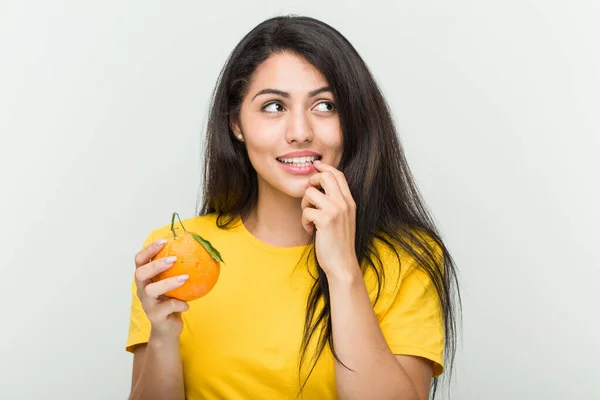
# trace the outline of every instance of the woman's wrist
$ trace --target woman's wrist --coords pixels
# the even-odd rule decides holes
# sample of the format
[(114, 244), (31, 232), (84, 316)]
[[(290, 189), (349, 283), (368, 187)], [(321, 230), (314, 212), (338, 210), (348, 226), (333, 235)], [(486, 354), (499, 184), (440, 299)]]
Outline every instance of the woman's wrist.
[(162, 348), (171, 346), (175, 345), (179, 346), (179, 335), (176, 336), (174, 335), (165, 334), (151, 330), (149, 341), (149, 345), (158, 348)]
[(363, 279), (362, 274), (357, 262), (349, 262), (350, 265), (345, 266), (345, 268), (336, 268), (331, 271), (327, 274), (327, 278), (330, 287), (335, 286), (351, 287), (355, 285), (359, 282), (362, 283)]

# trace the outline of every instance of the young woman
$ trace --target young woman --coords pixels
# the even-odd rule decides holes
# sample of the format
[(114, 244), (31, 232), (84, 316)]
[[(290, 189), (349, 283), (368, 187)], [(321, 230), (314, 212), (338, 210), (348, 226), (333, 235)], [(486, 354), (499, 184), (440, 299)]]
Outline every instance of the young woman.
[(215, 89), (207, 131), (203, 206), (198, 216), (182, 221), (187, 230), (199, 233), (219, 250), (226, 263), (214, 289), (205, 297), (189, 302), (165, 298), (164, 293), (184, 283), (173, 277), (152, 284), (150, 278), (171, 266), (166, 258), (153, 259), (160, 249), (160, 239), (169, 235), (169, 224), (152, 231), (135, 257), (136, 267), (127, 350), (134, 353), (131, 399), (315, 399), (425, 399), (435, 394), (439, 376), (448, 369), (454, 356), (456, 307), (453, 300), (458, 288), (453, 261), (422, 201), (410, 172), (385, 100), (361, 57), (341, 33), (324, 23), (307, 17), (278, 17), (264, 21), (246, 35), (231, 53)]

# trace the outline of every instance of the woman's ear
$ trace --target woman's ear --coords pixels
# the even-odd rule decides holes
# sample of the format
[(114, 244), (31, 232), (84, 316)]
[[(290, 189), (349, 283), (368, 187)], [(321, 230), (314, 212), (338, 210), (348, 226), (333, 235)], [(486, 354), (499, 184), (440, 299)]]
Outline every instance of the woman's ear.
[(235, 116), (230, 116), (229, 122), (230, 128), (234, 135), (238, 140), (243, 142), (243, 135), (242, 135), (240, 126), (238, 118)]
[(231, 115), (229, 119), (229, 122), (230, 128), (234, 135), (237, 136), (241, 134), (241, 130), (239, 126), (238, 117), (234, 115)]

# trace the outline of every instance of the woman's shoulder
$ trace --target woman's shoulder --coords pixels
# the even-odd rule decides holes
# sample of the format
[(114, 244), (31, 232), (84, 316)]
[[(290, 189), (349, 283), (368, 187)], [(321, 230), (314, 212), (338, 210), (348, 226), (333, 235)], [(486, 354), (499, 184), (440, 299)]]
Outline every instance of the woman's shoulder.
[(412, 264), (417, 261), (418, 255), (423, 255), (428, 253), (437, 259), (441, 254), (441, 247), (432, 234), (428, 233), (425, 229), (416, 229), (416, 228), (404, 233), (399, 234), (401, 242), (385, 234), (380, 234), (376, 236), (373, 242), (375, 250), (382, 259), (389, 265), (390, 261), (393, 265), (395, 263), (391, 260), (397, 260), (402, 264)]
[(379, 303), (375, 310), (383, 315), (398, 298), (399, 291), (402, 286), (405, 292), (415, 292), (419, 290), (420, 285), (426, 284), (430, 280), (423, 267), (422, 262), (432, 263), (429, 265), (443, 270), (443, 263), (441, 247), (432, 235), (423, 230), (413, 229), (407, 234), (403, 234), (400, 242), (386, 235), (378, 235), (374, 240), (374, 249), (378, 256), (370, 258), (376, 264), (365, 270), (365, 282), (372, 300), (379, 296)]

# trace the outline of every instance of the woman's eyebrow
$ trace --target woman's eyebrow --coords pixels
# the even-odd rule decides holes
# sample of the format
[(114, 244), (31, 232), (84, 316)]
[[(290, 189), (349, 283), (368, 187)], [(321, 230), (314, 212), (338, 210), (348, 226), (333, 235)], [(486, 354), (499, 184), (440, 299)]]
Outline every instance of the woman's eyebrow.
[[(277, 89), (267, 88), (258, 92), (252, 99), (253, 101), (257, 96), (267, 94), (275, 94), (281, 96), (285, 98), (290, 98), (290, 94), (287, 92), (282, 91)], [(328, 86), (324, 86), (309, 93), (309, 97), (313, 97), (321, 93), (326, 92), (331, 92), (331, 88)]]
[(326, 92), (332, 92), (331, 88), (328, 86), (324, 86), (309, 93), (309, 97), (313, 97), (321, 93)]

